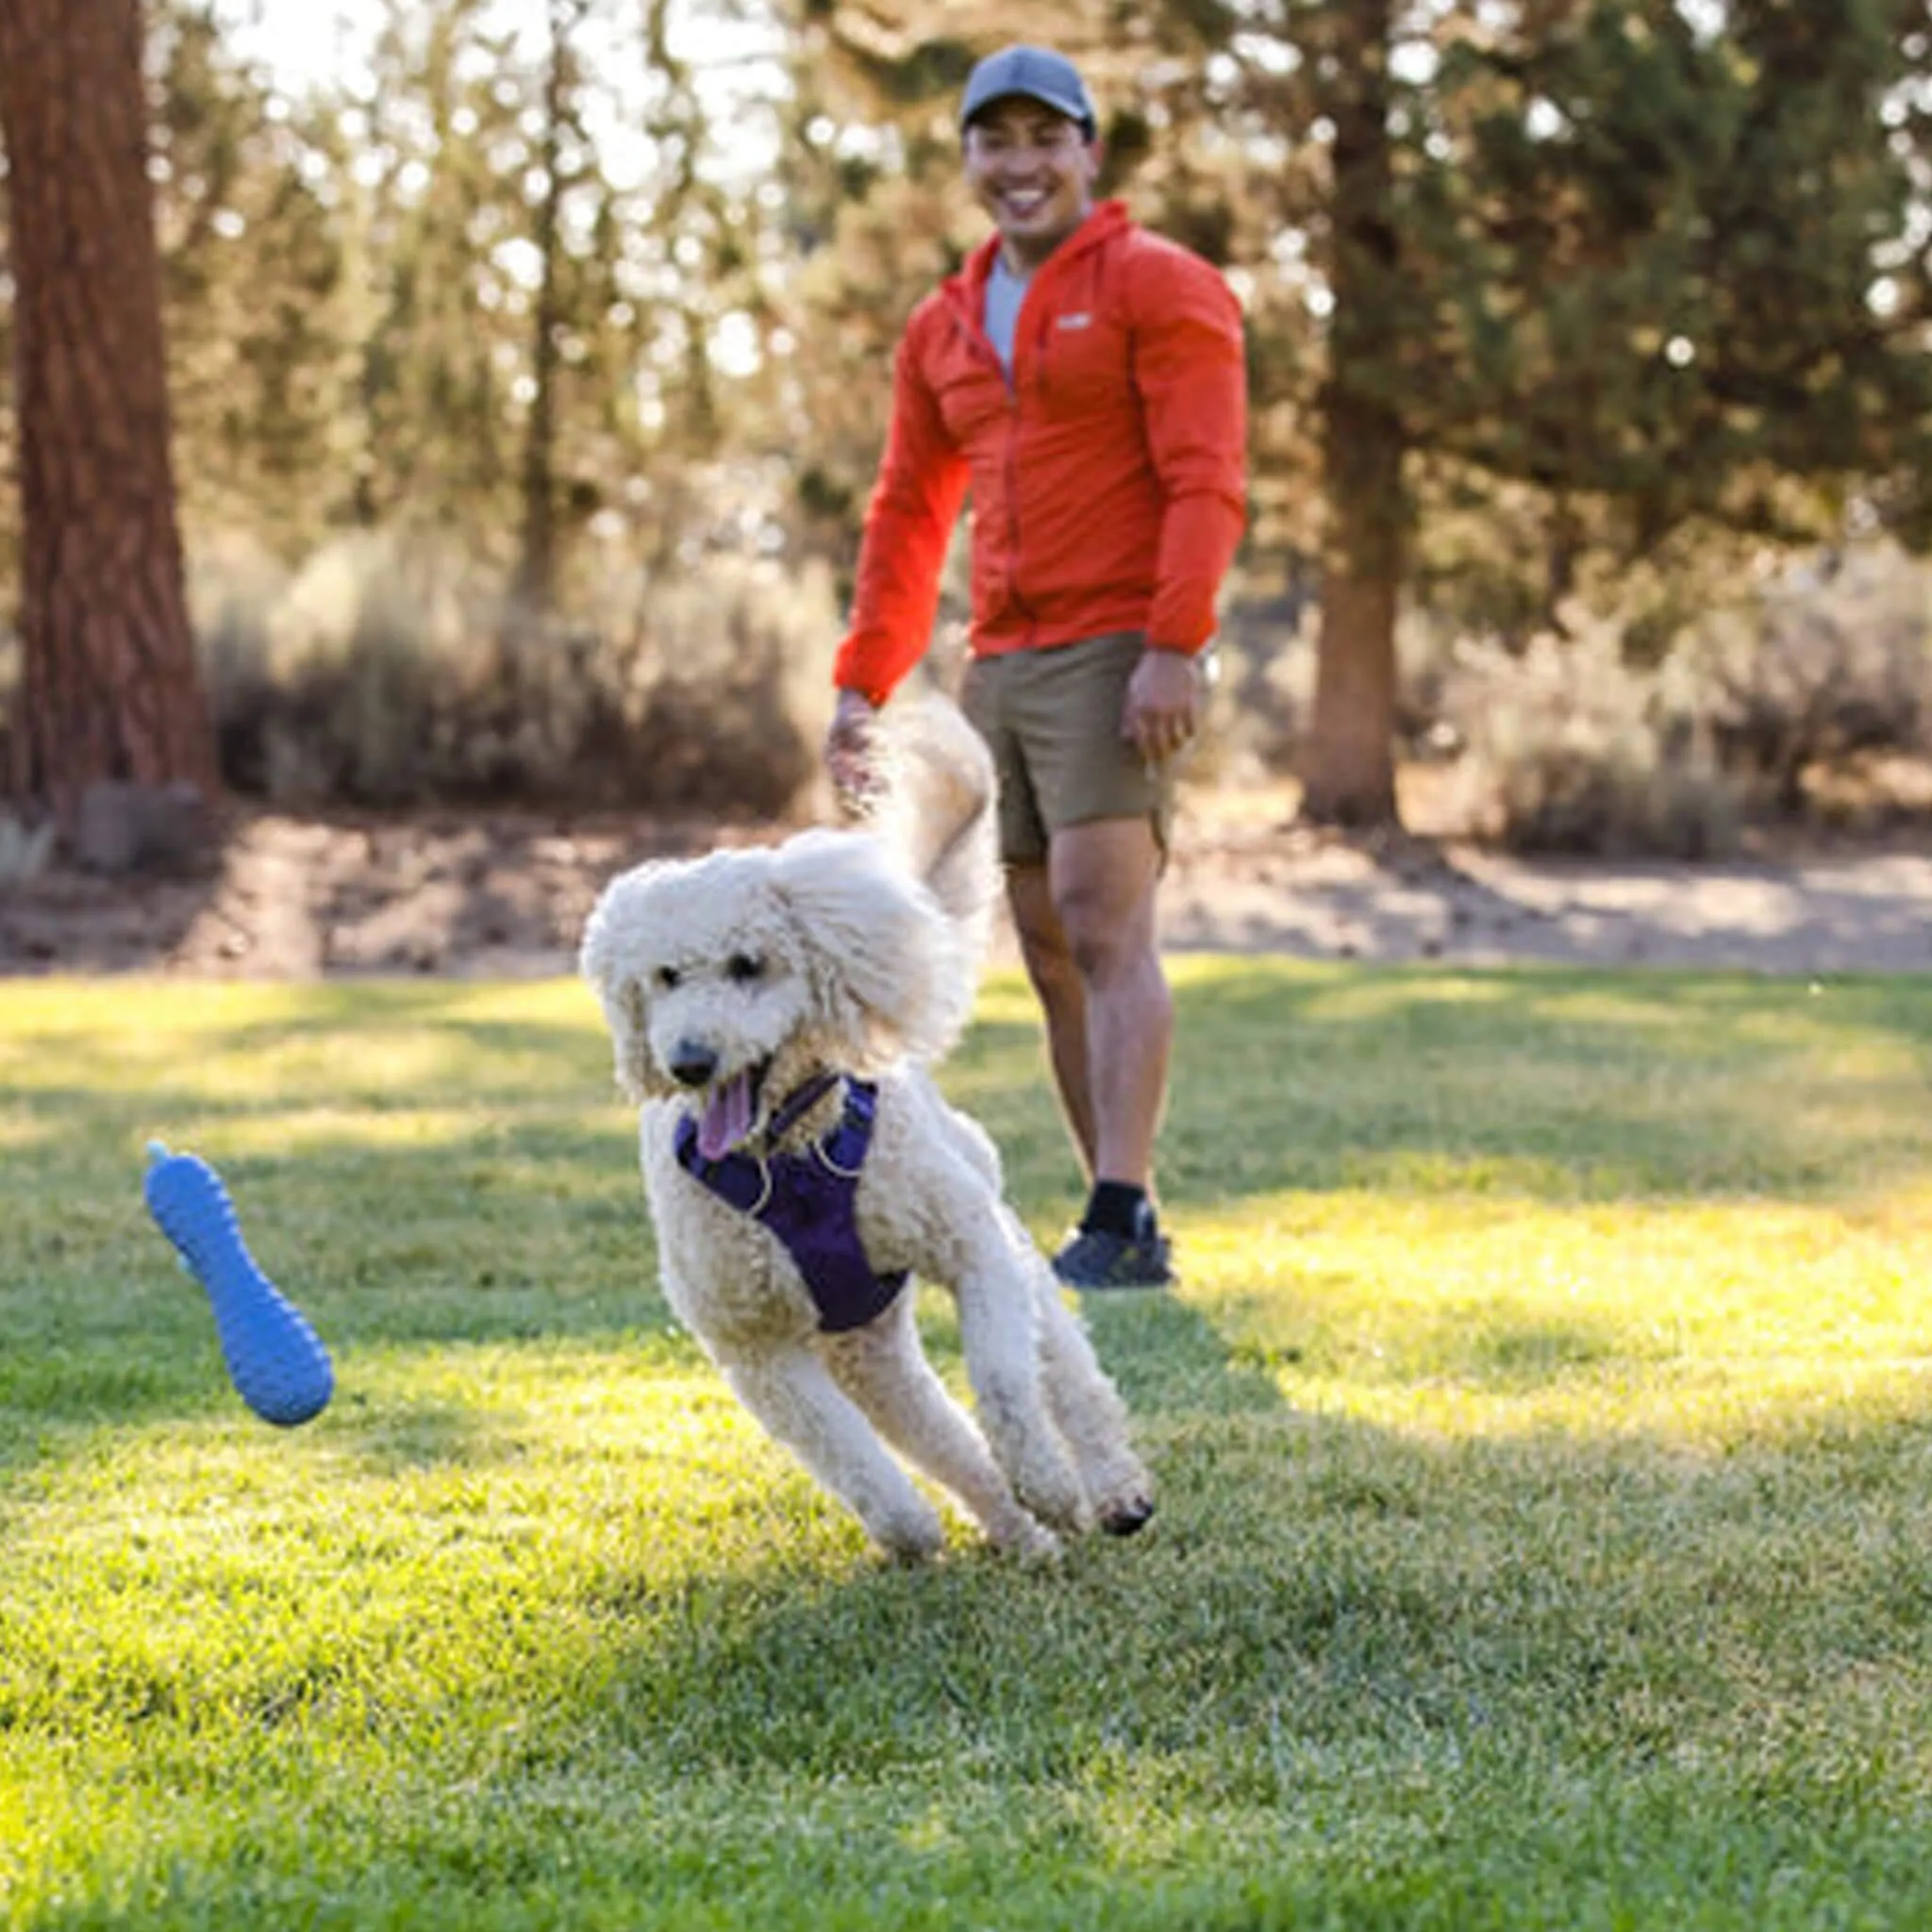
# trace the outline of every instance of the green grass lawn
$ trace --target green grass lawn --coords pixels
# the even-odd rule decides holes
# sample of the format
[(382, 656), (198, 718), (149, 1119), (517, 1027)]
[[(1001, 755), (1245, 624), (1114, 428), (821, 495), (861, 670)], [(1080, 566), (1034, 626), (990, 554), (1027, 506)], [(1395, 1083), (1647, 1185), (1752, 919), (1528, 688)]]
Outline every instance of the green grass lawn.
[[(889, 1569), (732, 1404), (658, 1299), (631, 1136), (590, 997), (576, 986), (228, 987), (11, 982), (0, 999), (0, 1922), (9, 1926), (1007, 1928), (1924, 1926), (1932, 1907), (1932, 981), (1784, 983), (1732, 977), (1370, 971), (1203, 958), (1176, 962), (1182, 1035), (1163, 1185), (1187, 1286), (1091, 1311), (1164, 1488), (1157, 1524), (1040, 1574), (959, 1544), (930, 1571)], [(141, 1208), (144, 1142), (157, 1136), (222, 1168), (254, 1251), (331, 1344), (339, 1392), (310, 1426), (280, 1433), (251, 1418), (227, 1386), (206, 1306)], [(996, 979), (946, 1083), (1001, 1141), (1022, 1210), (1050, 1241), (1075, 1203), (1024, 989)], [(959, 1377), (949, 1308), (921, 1305), (935, 1354)]]

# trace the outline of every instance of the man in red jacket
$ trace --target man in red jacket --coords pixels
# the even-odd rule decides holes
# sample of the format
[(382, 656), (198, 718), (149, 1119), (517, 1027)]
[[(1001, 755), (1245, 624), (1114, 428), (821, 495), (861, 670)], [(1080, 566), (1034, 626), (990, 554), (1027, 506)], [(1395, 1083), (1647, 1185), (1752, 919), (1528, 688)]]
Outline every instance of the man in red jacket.
[(1061, 1279), (1081, 1290), (1168, 1285), (1174, 1274), (1151, 1195), (1154, 1145), (1166, 1089), (1174, 1008), (1158, 954), (1155, 906), (1172, 806), (1172, 761), (1196, 734), (1203, 700), (1200, 655), (1214, 635), (1216, 595), (1245, 523), (1245, 397), (1241, 309), (1223, 276), (1204, 260), (1132, 224), (1121, 203), (1092, 199), (1100, 158), (1095, 109), (1077, 71), (1056, 52), (1012, 45), (978, 63), (961, 99), (965, 175), (996, 231), (910, 318), (896, 355), (891, 421), (864, 529), (852, 624), (836, 658), (837, 703), (826, 751), (835, 780), (861, 785), (872, 715), (928, 647), (949, 534), (971, 490), (973, 621), (962, 707), (991, 746), (999, 774), (1001, 842), (1015, 928), (1044, 1014), (1055, 1081), (1092, 1190), (1078, 1226), (1053, 1264)]

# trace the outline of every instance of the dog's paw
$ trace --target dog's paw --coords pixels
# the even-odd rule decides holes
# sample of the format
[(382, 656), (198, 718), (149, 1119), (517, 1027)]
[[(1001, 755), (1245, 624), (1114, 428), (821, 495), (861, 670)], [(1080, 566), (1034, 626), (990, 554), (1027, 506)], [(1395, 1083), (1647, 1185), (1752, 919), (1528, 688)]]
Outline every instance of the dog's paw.
[(1063, 1552), (1061, 1541), (1051, 1529), (1016, 1505), (997, 1524), (989, 1524), (987, 1530), (989, 1543), (1001, 1554), (1029, 1564), (1049, 1564), (1058, 1561)]
[(1154, 1516), (1156, 1509), (1154, 1483), (1144, 1468), (1136, 1463), (1095, 1499), (1094, 1514), (1101, 1530), (1109, 1535), (1125, 1538), (1141, 1531)]
[(1091, 1526), (1093, 1517), (1083, 1491), (1069, 1467), (1024, 1474), (1014, 1484), (1015, 1492), (1026, 1508), (1042, 1523), (1063, 1535), (1079, 1536)]
[(1135, 1535), (1147, 1524), (1157, 1511), (1152, 1494), (1142, 1493), (1109, 1501), (1098, 1513), (1099, 1527), (1108, 1535), (1124, 1538)]
[(882, 1554), (898, 1563), (917, 1564), (931, 1560), (941, 1553), (944, 1540), (943, 1526), (937, 1513), (928, 1509), (921, 1511), (904, 1510), (868, 1520), (866, 1529)]

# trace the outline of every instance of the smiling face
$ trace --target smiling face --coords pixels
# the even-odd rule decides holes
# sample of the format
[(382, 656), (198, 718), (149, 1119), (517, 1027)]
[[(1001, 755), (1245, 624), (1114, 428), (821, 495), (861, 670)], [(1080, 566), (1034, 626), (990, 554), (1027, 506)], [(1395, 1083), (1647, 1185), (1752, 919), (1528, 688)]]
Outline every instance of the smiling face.
[(1086, 139), (1079, 125), (1027, 96), (1010, 95), (993, 101), (976, 114), (966, 131), (964, 150), (966, 181), (997, 227), (1008, 269), (1024, 275), (1039, 266), (1090, 214), (1099, 164), (1099, 143)]

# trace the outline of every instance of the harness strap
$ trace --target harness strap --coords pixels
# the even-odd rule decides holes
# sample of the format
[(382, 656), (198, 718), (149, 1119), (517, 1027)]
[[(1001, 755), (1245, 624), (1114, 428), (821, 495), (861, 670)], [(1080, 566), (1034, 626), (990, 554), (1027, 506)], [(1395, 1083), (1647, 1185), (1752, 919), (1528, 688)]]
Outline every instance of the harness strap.
[[(826, 1137), (803, 1152), (783, 1151), (758, 1156), (737, 1149), (711, 1162), (698, 1152), (696, 1121), (687, 1115), (678, 1124), (675, 1149), (680, 1165), (708, 1190), (775, 1234), (797, 1266), (819, 1313), (822, 1332), (841, 1332), (867, 1325), (893, 1303), (908, 1277), (904, 1269), (882, 1275), (873, 1270), (858, 1233), (856, 1210), (857, 1183), (870, 1147), (876, 1113), (877, 1088), (874, 1083), (846, 1080), (841, 1118)], [(824, 1074), (805, 1084), (777, 1109), (765, 1136), (765, 1145), (808, 1111), (841, 1077)]]

